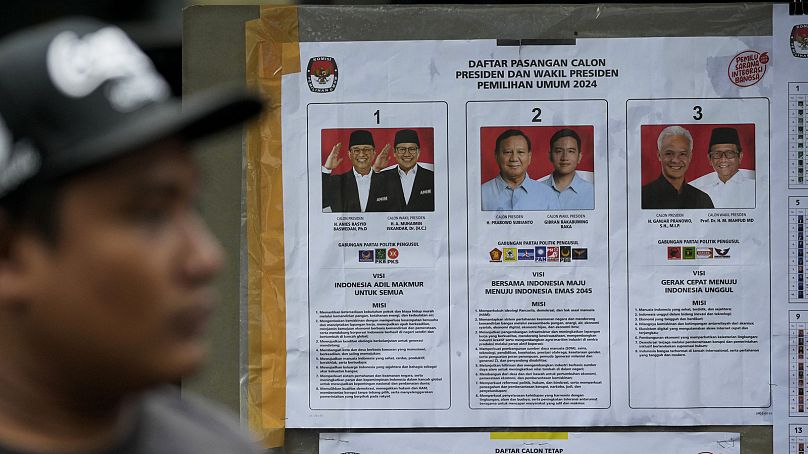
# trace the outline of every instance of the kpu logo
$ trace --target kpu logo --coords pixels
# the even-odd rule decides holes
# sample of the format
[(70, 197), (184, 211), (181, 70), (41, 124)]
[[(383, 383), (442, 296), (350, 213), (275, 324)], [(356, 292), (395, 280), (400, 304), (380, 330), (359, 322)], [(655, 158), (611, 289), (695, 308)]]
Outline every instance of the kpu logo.
[(336, 62), (332, 57), (321, 56), (311, 58), (308, 63), (307, 70), (308, 85), (311, 91), (317, 93), (324, 93), (333, 92), (336, 88), (338, 81), (338, 70)]
[(793, 27), (790, 36), (790, 47), (794, 57), (803, 58), (808, 58), (808, 24), (798, 24)]

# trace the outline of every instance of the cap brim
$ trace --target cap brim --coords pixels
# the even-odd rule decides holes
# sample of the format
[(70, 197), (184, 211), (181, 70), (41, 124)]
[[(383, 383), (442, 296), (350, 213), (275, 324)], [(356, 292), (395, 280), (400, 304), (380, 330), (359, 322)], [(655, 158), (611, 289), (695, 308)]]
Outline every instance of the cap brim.
[(41, 177), (50, 178), (78, 171), (86, 167), (100, 164), (143, 148), (168, 138), (177, 137), (187, 141), (192, 141), (221, 131), (240, 124), (261, 112), (263, 105), (259, 97), (246, 91), (242, 88), (227, 87), (208, 90), (200, 94), (188, 96), (181, 102), (176, 99), (147, 107), (131, 115), (129, 119), (116, 128), (95, 136), (92, 140), (79, 143), (60, 153), (65, 159), (51, 159), (40, 172)]

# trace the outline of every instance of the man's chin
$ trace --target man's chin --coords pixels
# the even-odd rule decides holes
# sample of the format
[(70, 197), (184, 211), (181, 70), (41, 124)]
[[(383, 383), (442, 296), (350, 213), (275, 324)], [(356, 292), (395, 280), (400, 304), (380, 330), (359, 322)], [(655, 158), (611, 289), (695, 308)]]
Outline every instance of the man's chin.
[(162, 365), (163, 376), (162, 381), (169, 382), (176, 382), (182, 379), (190, 377), (200, 371), (206, 362), (208, 355), (208, 348), (206, 343), (198, 341), (178, 348), (171, 354), (167, 354)]

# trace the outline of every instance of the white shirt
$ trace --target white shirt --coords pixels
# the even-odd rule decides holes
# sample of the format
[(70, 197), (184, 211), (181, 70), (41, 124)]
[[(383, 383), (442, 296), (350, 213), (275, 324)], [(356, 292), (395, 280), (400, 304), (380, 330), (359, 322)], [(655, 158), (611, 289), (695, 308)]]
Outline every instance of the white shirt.
[(410, 198), (414, 183), (418, 167), (417, 163), (409, 172), (404, 172), (399, 165), (398, 171), (405, 200), (406, 203), (409, 203)]
[(361, 209), (362, 213), (366, 211), (369, 195), (371, 182), (372, 172), (370, 172), (366, 175), (362, 175), (352, 168), (352, 171), (356, 180), (359, 196)]
[(709, 195), (715, 208), (755, 208), (755, 171), (742, 169), (737, 172), (726, 182), (721, 181), (716, 172), (709, 173), (688, 183), (692, 186), (703, 191)]

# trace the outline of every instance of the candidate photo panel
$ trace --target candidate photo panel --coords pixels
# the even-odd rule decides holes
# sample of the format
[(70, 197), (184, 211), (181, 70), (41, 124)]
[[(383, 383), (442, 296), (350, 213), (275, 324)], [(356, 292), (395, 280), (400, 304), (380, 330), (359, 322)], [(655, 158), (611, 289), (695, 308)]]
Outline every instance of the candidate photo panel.
[(532, 211), (593, 210), (595, 205), (594, 125), (557, 125), (553, 126), (485, 126), (480, 128), (479, 136), (480, 144), (481, 210), (486, 211)]
[(756, 174), (755, 123), (699, 123), (695, 124), (644, 124), (640, 125), (641, 143), (641, 209), (709, 209), (736, 208), (753, 209), (756, 205)]
[[(769, 256), (769, 107), (767, 98), (683, 98), (626, 100), (627, 227), (627, 285), (629, 407), (638, 409), (763, 408), (770, 406), (770, 265), (759, 257)], [(738, 373), (721, 374), (729, 369)]]
[(343, 213), (348, 212), (431, 212), (435, 210), (434, 172), (435, 168), (434, 149), (434, 129), (429, 127), (398, 128), (343, 128), (321, 129), (321, 156), (322, 206), (323, 212)]

